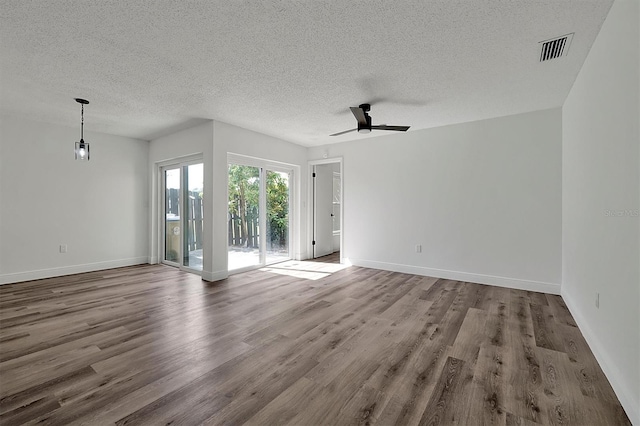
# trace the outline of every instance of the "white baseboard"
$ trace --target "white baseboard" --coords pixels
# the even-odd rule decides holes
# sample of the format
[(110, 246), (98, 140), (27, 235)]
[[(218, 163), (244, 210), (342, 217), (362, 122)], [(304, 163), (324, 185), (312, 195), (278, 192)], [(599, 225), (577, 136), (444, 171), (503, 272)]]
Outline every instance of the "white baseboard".
[(45, 269), (5, 274), (0, 275), (0, 285), (5, 284), (48, 278), (96, 271), (115, 268), (149, 263), (149, 259), (147, 256), (92, 263)]
[(561, 295), (572, 316), (608, 380), (626, 412), (633, 425), (640, 425), (640, 401), (634, 400), (633, 392), (628, 386), (625, 380), (626, 374), (621, 371), (613, 360), (608, 356), (609, 352), (592, 330), (584, 316), (575, 304), (573, 304), (571, 296), (564, 290)]
[(551, 283), (528, 280), (463, 272), (392, 263), (355, 259), (351, 258), (347, 260), (353, 265), (357, 266), (425, 276), (468, 282), (490, 285), (509, 288), (560, 295), (560, 285)]
[(206, 281), (211, 282), (222, 280), (228, 278), (229, 275), (227, 270), (221, 270), (219, 271), (202, 271), (201, 278), (202, 276), (202, 280)]

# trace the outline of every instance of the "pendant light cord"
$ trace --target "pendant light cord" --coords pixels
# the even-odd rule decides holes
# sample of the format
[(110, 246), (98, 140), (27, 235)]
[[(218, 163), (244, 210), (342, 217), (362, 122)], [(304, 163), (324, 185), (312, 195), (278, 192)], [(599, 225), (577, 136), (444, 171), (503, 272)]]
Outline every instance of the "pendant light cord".
[(84, 106), (85, 105), (81, 104), (81, 141), (83, 141), (83, 134), (84, 116)]

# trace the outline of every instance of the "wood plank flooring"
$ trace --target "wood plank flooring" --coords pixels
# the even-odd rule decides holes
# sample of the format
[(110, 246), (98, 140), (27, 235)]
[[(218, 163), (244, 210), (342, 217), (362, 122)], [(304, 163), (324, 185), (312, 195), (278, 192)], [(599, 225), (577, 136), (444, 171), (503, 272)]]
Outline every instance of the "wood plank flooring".
[(197, 276), (161, 265), (148, 265), (0, 286), (0, 421), (1, 425), (44, 424), (131, 425), (135, 424), (366, 425), (427, 425), (446, 424), (475, 425), (622, 425), (631, 424), (561, 298), (557, 296), (327, 263), (294, 261), (234, 276), (218, 283), (205, 283)]

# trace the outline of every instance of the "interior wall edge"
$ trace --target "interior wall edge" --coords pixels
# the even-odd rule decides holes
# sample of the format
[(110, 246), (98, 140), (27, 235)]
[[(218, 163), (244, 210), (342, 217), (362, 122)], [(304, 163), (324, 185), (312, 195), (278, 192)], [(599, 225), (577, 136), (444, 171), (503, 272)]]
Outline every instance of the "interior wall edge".
[(5, 274), (0, 275), (0, 285), (57, 277), (116, 268), (151, 263), (151, 259), (147, 256), (138, 257), (108, 261), (83, 264), (21, 272)]
[(589, 324), (582, 312), (578, 309), (578, 305), (573, 303), (573, 299), (570, 293), (563, 286), (561, 295), (573, 318), (609, 382), (631, 422), (635, 425), (640, 425), (640, 401), (634, 401), (632, 390), (625, 385), (624, 374), (613, 361), (608, 354), (608, 350), (602, 345), (596, 334), (589, 326)]
[(561, 295), (561, 288), (559, 284), (505, 277), (439, 269), (409, 265), (349, 258), (348, 260), (352, 265), (357, 266), (390, 271), (453, 280), (522, 290), (538, 292), (557, 295)]

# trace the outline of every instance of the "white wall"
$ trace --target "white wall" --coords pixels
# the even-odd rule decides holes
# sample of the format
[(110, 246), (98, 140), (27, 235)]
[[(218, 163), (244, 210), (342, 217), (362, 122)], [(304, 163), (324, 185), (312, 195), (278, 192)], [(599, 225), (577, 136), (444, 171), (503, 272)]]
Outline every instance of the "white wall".
[[(353, 141), (310, 149), (310, 159), (319, 159), (327, 151), (329, 157), (343, 156), (344, 238), (343, 256), (358, 265), (482, 283), (558, 293), (561, 273), (561, 109), (553, 109), (493, 119)], [(416, 244), (422, 244), (422, 253), (415, 253)]]
[[(148, 191), (147, 168), (148, 142), (129, 138), (85, 131), (85, 139), (91, 146), (91, 160), (87, 162), (74, 160), (74, 142), (79, 139), (79, 129), (1, 116), (0, 121), (0, 283), (14, 282), (148, 262)], [(68, 252), (63, 254), (58, 251), (61, 244), (68, 245)]]
[[(638, 37), (639, 8), (636, 0), (618, 0), (613, 5), (563, 107), (563, 264), (562, 295), (631, 419), (636, 424), (640, 425), (640, 261), (639, 240), (640, 232), (638, 212), (640, 195), (639, 146), (639, 48)], [(595, 306), (596, 293), (600, 293), (600, 309)]]
[(228, 210), (227, 193), (227, 153), (233, 153), (268, 160), (294, 166), (293, 196), (293, 218), (289, 218), (293, 227), (293, 256), (297, 259), (307, 258), (306, 245), (307, 235), (306, 228), (307, 148), (222, 122), (214, 121), (214, 162), (212, 179), (214, 199), (214, 242), (213, 246), (214, 256), (213, 279), (220, 279), (228, 276), (227, 265)]

